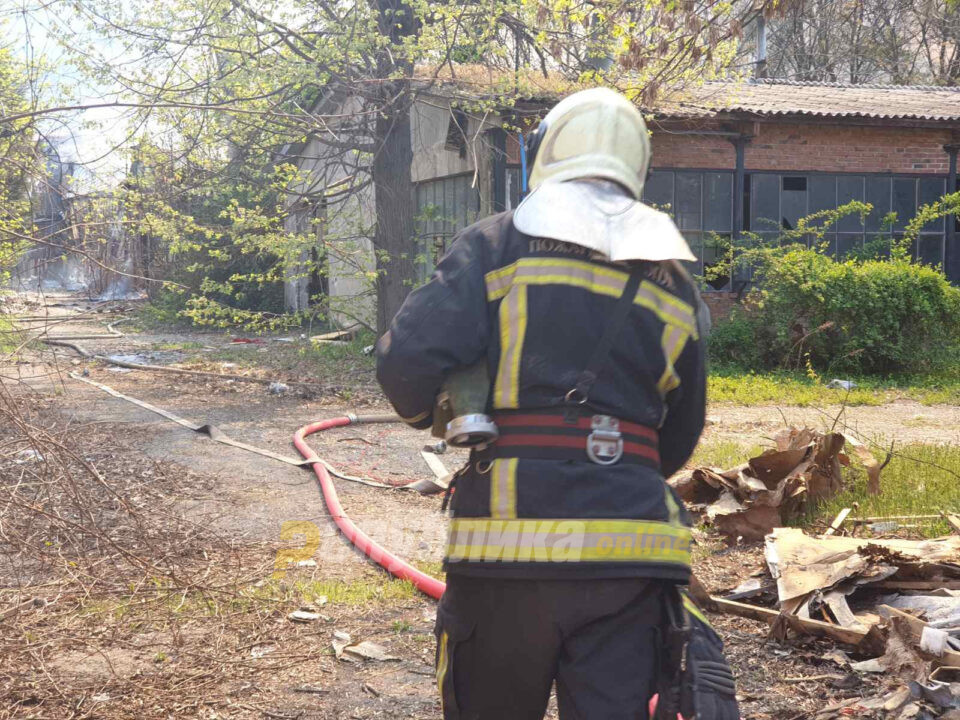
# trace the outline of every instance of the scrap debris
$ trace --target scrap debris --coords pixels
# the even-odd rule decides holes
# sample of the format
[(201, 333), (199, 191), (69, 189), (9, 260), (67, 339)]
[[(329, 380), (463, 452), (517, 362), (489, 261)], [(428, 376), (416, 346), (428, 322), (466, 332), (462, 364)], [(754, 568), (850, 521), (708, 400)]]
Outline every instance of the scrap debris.
[(768, 622), (772, 639), (783, 641), (794, 635), (825, 637), (850, 647), (851, 654), (865, 659), (848, 663), (852, 673), (881, 673), (886, 686), (876, 697), (860, 698), (827, 707), (814, 716), (818, 720), (852, 717), (871, 718), (960, 718), (960, 535), (931, 540), (867, 539), (832, 535), (810, 536), (798, 529), (780, 527), (765, 537), (766, 576), (754, 577), (725, 596), (709, 598), (714, 610)]
[(775, 447), (737, 467), (725, 471), (704, 466), (669, 480), (692, 513), (700, 515), (721, 534), (733, 542), (738, 540), (755, 541), (763, 540), (774, 528), (782, 526), (800, 514), (808, 503), (826, 500), (836, 495), (843, 487), (841, 467), (850, 465), (850, 456), (843, 451), (848, 448), (862, 463), (868, 474), (868, 491), (873, 494), (880, 494), (880, 473), (886, 463), (880, 464), (867, 447), (852, 437), (839, 433), (821, 433), (808, 428), (787, 428), (772, 438)]

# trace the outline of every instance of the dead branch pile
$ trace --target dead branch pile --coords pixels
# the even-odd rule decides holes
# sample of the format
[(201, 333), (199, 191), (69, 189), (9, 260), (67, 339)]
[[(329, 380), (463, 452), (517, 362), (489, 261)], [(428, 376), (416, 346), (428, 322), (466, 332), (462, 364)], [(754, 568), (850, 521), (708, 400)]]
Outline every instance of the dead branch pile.
[[(204, 705), (211, 677), (246, 677), (247, 669), (231, 667), (237, 662), (236, 645), (258, 634), (267, 617), (279, 610), (270, 602), (250, 603), (244, 591), (269, 574), (270, 552), (255, 552), (253, 561), (202, 523), (185, 518), (182, 502), (208, 490), (201, 476), (192, 477), (182, 469), (148, 461), (92, 427), (74, 427), (44, 409), (44, 397), (13, 393), (0, 382), (0, 698), (0, 717), (110, 717), (111, 700), (122, 699), (127, 711), (141, 706), (147, 717), (195, 712)], [(148, 672), (130, 661), (145, 632), (159, 648), (163, 664)], [(229, 618), (223, 610), (239, 603), (247, 610)], [(262, 663), (257, 672), (270, 669)]]
[(844, 451), (847, 447), (860, 458), (868, 472), (870, 492), (879, 492), (879, 475), (881, 467), (866, 448), (855, 440), (840, 433), (820, 433), (810, 429), (787, 428), (773, 438), (775, 447), (737, 467), (725, 470), (707, 467), (698, 468), (669, 480), (692, 513), (700, 515), (720, 533), (732, 541), (742, 538), (747, 541), (760, 541), (775, 528), (786, 524), (801, 513), (808, 504), (833, 497), (843, 488), (841, 465), (850, 465), (850, 458)]

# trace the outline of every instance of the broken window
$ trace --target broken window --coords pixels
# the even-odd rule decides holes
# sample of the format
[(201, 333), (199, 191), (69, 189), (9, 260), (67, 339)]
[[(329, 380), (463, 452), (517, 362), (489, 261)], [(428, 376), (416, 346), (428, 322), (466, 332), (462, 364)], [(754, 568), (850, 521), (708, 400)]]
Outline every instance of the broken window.
[(445, 146), (446, 150), (457, 151), (460, 158), (466, 157), (467, 147), (467, 139), (466, 134), (468, 126), (468, 119), (466, 113), (460, 110), (452, 109), (447, 131)]

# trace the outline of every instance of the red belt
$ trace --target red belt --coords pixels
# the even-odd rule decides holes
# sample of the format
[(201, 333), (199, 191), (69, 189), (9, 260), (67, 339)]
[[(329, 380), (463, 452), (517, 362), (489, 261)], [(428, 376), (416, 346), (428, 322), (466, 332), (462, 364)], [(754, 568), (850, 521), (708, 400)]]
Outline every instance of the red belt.
[[(658, 432), (654, 428), (602, 415), (584, 415), (569, 423), (561, 409), (554, 412), (547, 411), (534, 413), (500, 412), (493, 416), (500, 433), (499, 439), (482, 454), (492, 457), (509, 457), (593, 461), (603, 465), (620, 462), (645, 465), (659, 469)], [(615, 447), (620, 450), (615, 459), (611, 450)]]

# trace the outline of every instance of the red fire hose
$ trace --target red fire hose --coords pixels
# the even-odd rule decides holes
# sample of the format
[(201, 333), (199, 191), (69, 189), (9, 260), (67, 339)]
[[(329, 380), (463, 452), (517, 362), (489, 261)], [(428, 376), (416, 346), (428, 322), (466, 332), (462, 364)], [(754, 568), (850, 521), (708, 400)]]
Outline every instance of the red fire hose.
[(294, 435), (293, 441), (296, 448), (304, 458), (311, 461), (331, 517), (348, 540), (366, 555), (397, 578), (410, 581), (418, 590), (435, 599), (440, 599), (446, 584), (418, 570), (384, 548), (369, 537), (345, 514), (327, 468), (305, 440), (308, 435), (332, 428), (361, 423), (397, 422), (396, 416), (386, 415), (357, 416), (352, 414), (312, 423), (299, 429)]

